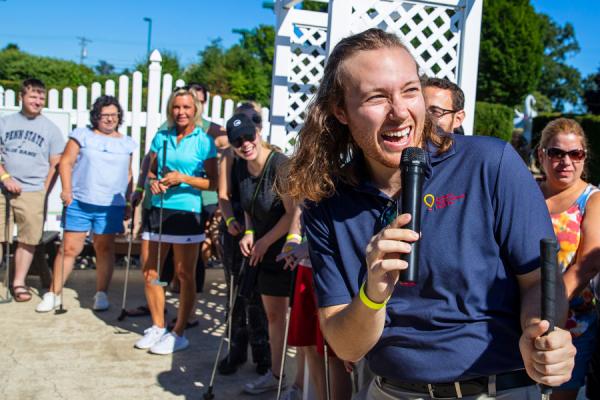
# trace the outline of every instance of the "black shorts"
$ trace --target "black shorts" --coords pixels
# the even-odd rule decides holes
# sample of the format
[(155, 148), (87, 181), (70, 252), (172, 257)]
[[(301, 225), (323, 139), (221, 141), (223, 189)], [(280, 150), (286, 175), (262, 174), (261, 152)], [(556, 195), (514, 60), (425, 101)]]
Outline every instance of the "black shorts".
[(258, 271), (257, 281), (256, 285), (258, 293), (262, 295), (281, 297), (289, 297), (291, 292), (292, 272), (288, 269), (284, 269), (284, 262), (264, 262), (257, 265)]
[[(199, 243), (205, 240), (204, 228), (202, 222), (201, 214), (179, 210), (163, 209), (162, 237), (160, 239), (165, 243), (186, 244)], [(152, 207), (145, 215), (142, 222), (142, 240), (159, 241), (160, 217), (160, 208)]]

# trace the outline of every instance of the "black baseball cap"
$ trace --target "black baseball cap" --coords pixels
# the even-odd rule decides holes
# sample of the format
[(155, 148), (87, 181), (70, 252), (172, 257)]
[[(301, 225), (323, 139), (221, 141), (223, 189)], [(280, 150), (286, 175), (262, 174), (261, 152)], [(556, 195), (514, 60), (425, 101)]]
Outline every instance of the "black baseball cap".
[(234, 115), (227, 121), (226, 126), (227, 133), (228, 139), (230, 143), (234, 143), (237, 139), (243, 137), (247, 137), (256, 133), (256, 127), (251, 118), (243, 113), (239, 113)]

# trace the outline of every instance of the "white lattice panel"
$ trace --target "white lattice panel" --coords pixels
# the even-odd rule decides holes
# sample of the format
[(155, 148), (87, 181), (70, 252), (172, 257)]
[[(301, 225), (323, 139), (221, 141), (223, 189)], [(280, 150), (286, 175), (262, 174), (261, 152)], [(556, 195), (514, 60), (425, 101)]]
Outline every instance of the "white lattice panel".
[(327, 30), (319, 27), (295, 25), (291, 39), (290, 68), (290, 73), (288, 77), (288, 91), (289, 95), (286, 119), (287, 142), (292, 141), (303, 124), (305, 116), (305, 110), (315, 93), (323, 73), (326, 54), (326, 48)]
[(443, 77), (455, 82), (458, 62), (461, 28), (463, 14), (459, 6), (432, 5), (407, 1), (400, 1), (362, 0), (354, 3), (349, 22), (350, 34), (358, 33), (374, 27), (397, 34), (409, 48), (424, 73), (429, 76)]

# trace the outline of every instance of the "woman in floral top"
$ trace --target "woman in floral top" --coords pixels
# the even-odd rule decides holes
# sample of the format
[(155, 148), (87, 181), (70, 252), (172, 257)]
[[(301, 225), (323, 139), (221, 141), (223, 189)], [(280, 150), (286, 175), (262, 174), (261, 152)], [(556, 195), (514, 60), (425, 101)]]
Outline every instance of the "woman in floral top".
[(559, 245), (558, 259), (570, 304), (569, 312), (566, 328), (570, 330), (577, 350), (576, 363), (571, 380), (555, 390), (552, 399), (576, 399), (579, 388), (583, 386), (588, 363), (594, 350), (596, 333), (598, 333), (598, 318), (595, 308), (590, 282), (600, 268), (600, 191), (594, 186), (584, 181), (585, 163), (588, 152), (587, 140), (582, 128), (575, 120), (560, 118), (549, 123), (543, 130), (538, 154), (546, 179), (540, 184), (548, 206)]

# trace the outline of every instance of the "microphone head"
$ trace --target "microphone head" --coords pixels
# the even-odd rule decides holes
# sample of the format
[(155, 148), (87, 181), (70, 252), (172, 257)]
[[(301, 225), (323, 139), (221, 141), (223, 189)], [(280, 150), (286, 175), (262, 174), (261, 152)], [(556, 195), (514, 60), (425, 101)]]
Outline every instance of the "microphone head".
[(422, 149), (418, 147), (408, 147), (403, 150), (401, 157), (401, 165), (416, 165), (423, 166), (427, 164), (427, 157), (426, 152)]

